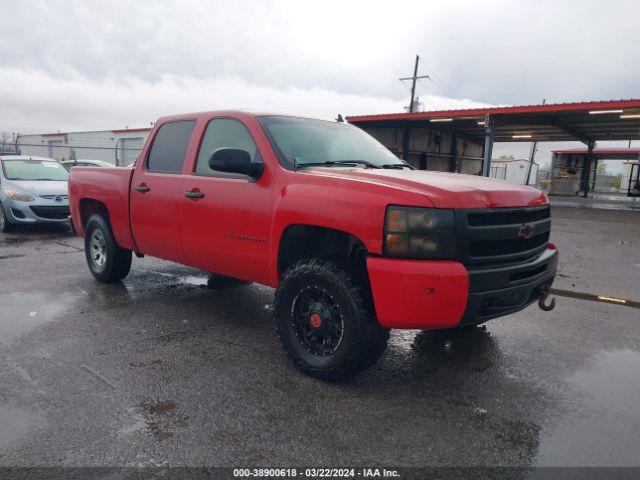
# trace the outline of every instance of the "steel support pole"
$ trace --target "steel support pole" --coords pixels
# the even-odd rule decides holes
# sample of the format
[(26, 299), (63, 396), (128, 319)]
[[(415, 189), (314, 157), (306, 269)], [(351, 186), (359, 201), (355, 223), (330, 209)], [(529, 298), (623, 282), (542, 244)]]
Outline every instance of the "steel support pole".
[(405, 126), (403, 129), (402, 142), (402, 159), (408, 162), (409, 160), (409, 156), (410, 138), (411, 130), (409, 126)]
[(454, 128), (451, 133), (451, 149), (450, 153), (451, 155), (449, 169), (450, 172), (458, 172), (457, 157), (457, 132)]
[(488, 177), (490, 176), (490, 169), (494, 138), (494, 118), (490, 115), (485, 115), (485, 139), (483, 161), (482, 171), (482, 175)]
[(591, 165), (593, 157), (593, 152), (595, 145), (595, 141), (588, 141), (588, 151), (583, 163), (583, 174), (582, 178), (583, 186), (582, 184), (583, 196), (585, 198), (587, 198), (589, 190), (590, 177), (591, 169)]

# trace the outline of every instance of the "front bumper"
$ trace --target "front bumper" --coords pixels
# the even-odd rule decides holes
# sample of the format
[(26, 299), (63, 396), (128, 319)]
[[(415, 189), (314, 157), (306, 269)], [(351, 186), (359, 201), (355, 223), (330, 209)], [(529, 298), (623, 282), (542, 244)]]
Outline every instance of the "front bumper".
[(31, 202), (24, 202), (3, 198), (1, 208), (3, 208), (9, 221), (14, 224), (56, 223), (61, 223), (69, 221), (70, 217), (68, 200), (57, 201), (39, 198)]
[(557, 269), (558, 251), (549, 247), (541, 254), (528, 262), (497, 267), (468, 269), (461, 263), (454, 261), (441, 261), (411, 260), (371, 257), (366, 261), (377, 317), (380, 324), (389, 328), (430, 330), (477, 324), (522, 310), (540, 297), (540, 285), (552, 284)]

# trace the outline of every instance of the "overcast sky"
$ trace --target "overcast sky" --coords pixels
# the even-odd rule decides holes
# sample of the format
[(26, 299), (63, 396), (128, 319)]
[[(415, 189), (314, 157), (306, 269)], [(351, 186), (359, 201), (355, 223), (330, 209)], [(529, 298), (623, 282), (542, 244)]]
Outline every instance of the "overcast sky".
[(417, 90), (427, 109), (493, 104), (507, 105), (565, 101), (640, 97), (640, 1), (605, 1), (413, 1), (226, 1), (14, 1), (0, 0), (3, 20), (0, 30), (0, 131), (41, 132), (143, 126), (163, 114), (234, 107), (308, 114), (332, 119), (337, 113), (348, 114), (400, 111), (408, 101), (408, 89), (397, 78), (411, 74), (415, 53), (422, 58), (421, 73), (430, 73), (435, 81), (422, 80)]

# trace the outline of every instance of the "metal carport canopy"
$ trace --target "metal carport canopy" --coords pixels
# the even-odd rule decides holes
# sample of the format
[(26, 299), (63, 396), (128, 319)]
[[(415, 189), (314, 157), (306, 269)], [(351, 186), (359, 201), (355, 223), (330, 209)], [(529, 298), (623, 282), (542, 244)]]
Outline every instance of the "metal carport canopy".
[(348, 122), (362, 127), (405, 126), (410, 127), (425, 122), (435, 128), (446, 130), (453, 129), (470, 139), (482, 142), (485, 137), (485, 122), (489, 117), (493, 125), (493, 142), (568, 141), (580, 140), (586, 144), (600, 140), (627, 140), (640, 139), (640, 99), (624, 100), (595, 101), (519, 106), (479, 108), (421, 112), (347, 116)]
[[(593, 158), (599, 160), (613, 159), (614, 160), (633, 160), (640, 159), (640, 149), (617, 149), (594, 149), (592, 153)], [(553, 150), (552, 153), (558, 155), (573, 155), (584, 156), (588, 155), (589, 151), (588, 149), (566, 149), (564, 150)]]

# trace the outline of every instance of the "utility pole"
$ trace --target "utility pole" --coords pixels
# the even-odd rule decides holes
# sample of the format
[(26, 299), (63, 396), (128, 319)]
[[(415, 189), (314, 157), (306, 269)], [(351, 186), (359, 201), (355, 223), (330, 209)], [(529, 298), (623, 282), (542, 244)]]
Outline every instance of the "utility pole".
[(403, 81), (412, 80), (411, 95), (410, 103), (409, 108), (409, 113), (413, 113), (414, 109), (415, 92), (416, 82), (419, 79), (427, 78), (431, 79), (428, 75), (424, 75), (420, 76), (417, 75), (419, 62), (419, 55), (416, 55), (415, 63), (414, 68), (414, 72), (412, 77), (403, 77), (398, 80)]
[[(533, 164), (536, 152), (537, 146), (537, 141), (532, 142), (532, 146), (530, 154), (529, 163), (527, 172), (526, 181), (525, 185), (529, 185), (532, 168), (532, 164)], [(543, 106), (546, 102), (546, 99), (543, 99), (542, 104)]]

